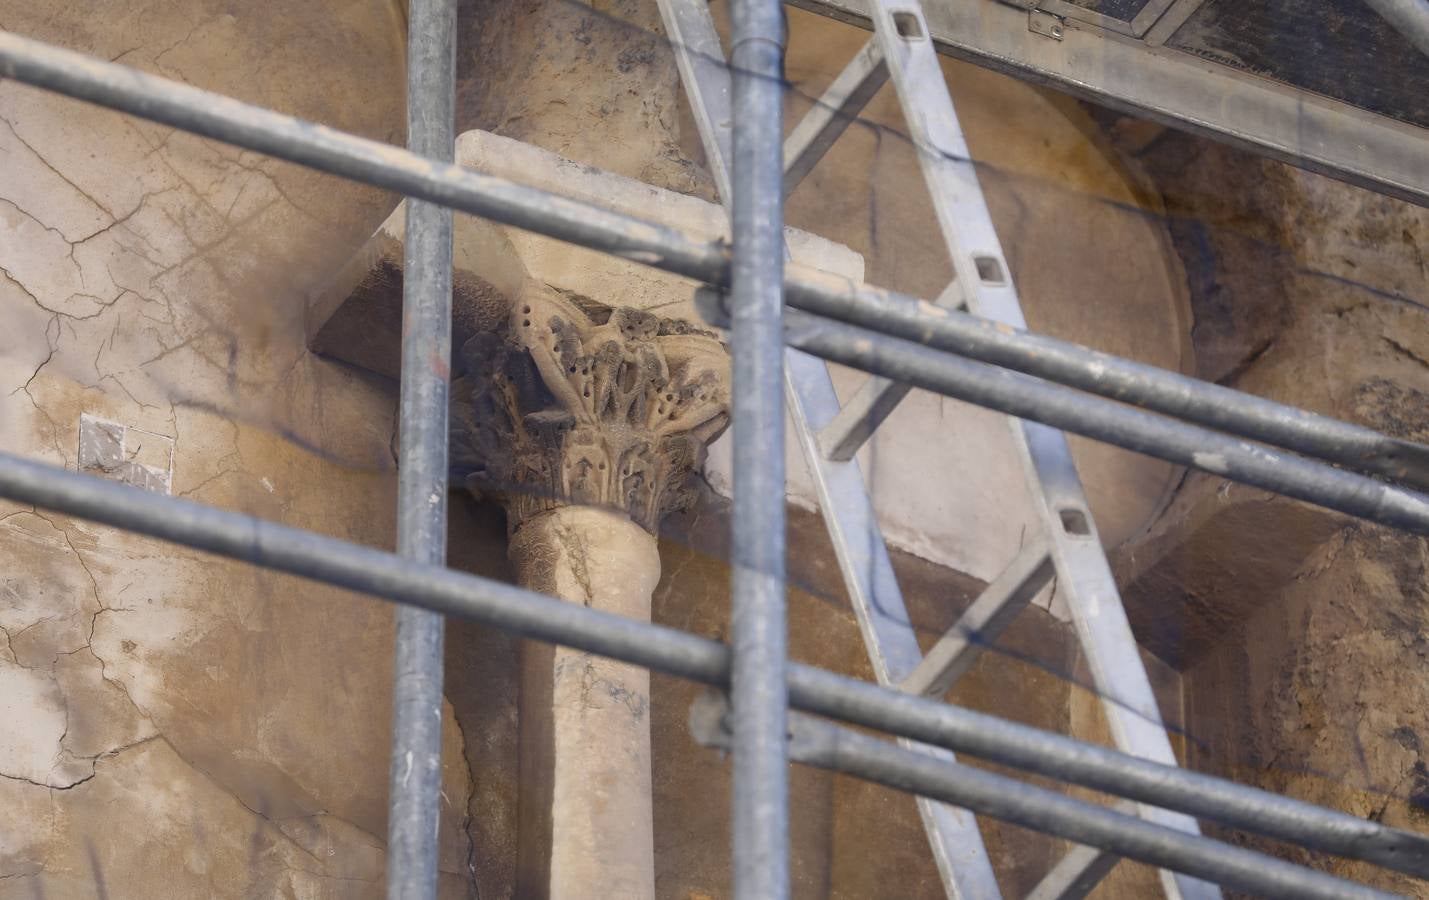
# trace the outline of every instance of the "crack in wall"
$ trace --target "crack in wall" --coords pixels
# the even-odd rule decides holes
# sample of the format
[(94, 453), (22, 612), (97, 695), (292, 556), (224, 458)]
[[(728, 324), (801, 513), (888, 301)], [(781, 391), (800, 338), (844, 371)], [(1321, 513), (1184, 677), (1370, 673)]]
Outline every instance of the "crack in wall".
[[(290, 820), (325, 816), (341, 822), (326, 811), (304, 816), (276, 819), (251, 806), (205, 769), (189, 759), (162, 733), (156, 733), (85, 758), (92, 759), (93, 767), (90, 774), (64, 785), (49, 784), (0, 772), (0, 778), (30, 785), (54, 793), (74, 790), (95, 780), (101, 773), (101, 765), (139, 747), (155, 743), (162, 743), (176, 759), (266, 826), (270, 837), (293, 848), (318, 865), (316, 869), (298, 865), (293, 861), (283, 861), (284, 867), (311, 876), (331, 880), (376, 883), (380, 881), (380, 875), (370, 878), (326, 872), (328, 862), (314, 850), (284, 831), (280, 823)], [(37, 872), (13, 873), (20, 876), (37, 874), (44, 869), (42, 864)], [(355, 830), (365, 834), (362, 830), (352, 826)]]
[(609, 708), (594, 701), (597, 691), (620, 706), (624, 706), (636, 721), (643, 720), (648, 710), (649, 700), (646, 694), (630, 689), (621, 682), (598, 675), (595, 660), (589, 653), (581, 653), (575, 657), (564, 655), (557, 663), (554, 670), (554, 679), (559, 684), (575, 668), (579, 667), (580, 686), (579, 705), (581, 709), (600, 710)]
[(9, 661), (13, 664), (25, 668), (31, 668), (20, 663), (13, 647), (13, 643), (9, 631), (0, 625), (0, 635), (3, 635), (5, 639), (5, 648), (9, 656)]
[[(57, 789), (69, 789), (94, 777), (96, 762), (141, 740), (91, 754), (75, 753), (68, 745), (71, 728), (71, 706), (75, 700), (73, 688), (67, 688), (56, 672), (56, 666), (62, 657), (68, 657), (87, 650), (97, 666), (100, 680), (119, 691), (139, 718), (128, 725), (141, 730), (156, 731), (153, 721), (135, 702), (124, 684), (108, 675), (104, 662), (92, 648), (99, 616), (107, 612), (123, 611), (108, 606), (103, 601), (98, 580), (82, 552), (75, 544), (68, 531), (48, 515), (34, 510), (23, 512), (45, 523), (60, 536), (69, 553), (86, 575), (95, 609), (90, 615), (87, 633), (79, 645), (68, 649), (57, 643), (47, 662), (28, 664), (21, 661), (15, 649), (15, 639), (34, 628), (61, 618), (59, 614), (43, 615), (19, 630), (2, 629), (6, 640), (6, 648), (13, 663), (23, 669), (44, 673), (45, 680), (58, 694), (64, 719), (62, 730), (55, 742), (55, 750), (44, 784)], [(88, 773), (65, 783), (70, 766), (77, 762), (89, 762)], [(11, 773), (2, 773), (13, 780), (22, 779), (40, 783)], [(4, 519), (10, 519), (23, 513), (14, 513)]]
[[(99, 157), (74, 150), (74, 139), (93, 136), (84, 130), (88, 121), (67, 108), (18, 103), (4, 122), (15, 138), (1, 130), (3, 166), (23, 166), (38, 188), (21, 194), (14, 208), (0, 205), (0, 213), (35, 242), (13, 241), (0, 256), (0, 287), (6, 302), (24, 321), (30, 347), (6, 379), (18, 439), (36, 449), (53, 444), (55, 454), (69, 464), (74, 457), (72, 401), (86, 404), (79, 412), (93, 412), (152, 429), (166, 413), (176, 435), (180, 417), (194, 437), (195, 468), (187, 492), (211, 499), (242, 479), (247, 466), (237, 446), (241, 425), (228, 410), (209, 408), (234, 433), (233, 450), (224, 447), (220, 424), (179, 412), (166, 393), (249, 388), (262, 404), (276, 393), (272, 373), (281, 373), (278, 402), (296, 407), (280, 414), (301, 415), (306, 393), (332, 388), (309, 373), (301, 336), (284, 333), (257, 319), (268, 296), (256, 296), (255, 282), (276, 277), (253, 268), (268, 249), (297, 275), (315, 266), (310, 252), (289, 260), (284, 256), (294, 244), (283, 230), (329, 219), (353, 232), (351, 202), (340, 209), (310, 189), (311, 175), (286, 164), (269, 164), (257, 155), (231, 151), (208, 140), (191, 139), (181, 133), (118, 124), (109, 113), (97, 114), (93, 132), (120, 146), (96, 147)], [(99, 535), (45, 518), (59, 532), (47, 553), (65, 572), (64, 589), (33, 597), (34, 612), (25, 610), (19, 623), (10, 614), (0, 638), (0, 663), (12, 677), (37, 686), (45, 707), (44, 741), (25, 750), (25, 767), (15, 773), (36, 782), (53, 782), (70, 791), (106, 771), (103, 761), (127, 751), (135, 727), (155, 732), (143, 741), (161, 740), (182, 759), (174, 743), (184, 746), (209, 772), (183, 761), (221, 788), (220, 777), (235, 786), (228, 794), (267, 831), (270, 824), (295, 833), (274, 839), (297, 850), (255, 850), (249, 864), (258, 879), (283, 893), (312, 891), (304, 877), (328, 879), (333, 885), (380, 882), (382, 840), (351, 824), (341, 825), (333, 818), (312, 829), (278, 818), (289, 808), (273, 794), (254, 793), (251, 780), (220, 752), (213, 756), (207, 744), (186, 737), (193, 712), (174, 706), (171, 666), (153, 654), (131, 655), (132, 643), (119, 652), (119, 638), (148, 632), (144, 603), (118, 588), (131, 568), (163, 583), (169, 575), (134, 556), (110, 555), (115, 537), (107, 531)], [(171, 70), (193, 70), (210, 65), (215, 44), (227, 48), (231, 41), (228, 11), (198, 21), (138, 24), (158, 37), (147, 42), (158, 49), (159, 64)], [(301, 478), (301, 467), (265, 446), (250, 428), (242, 432), (263, 464), (291, 465), (294, 482)], [(295, 487), (276, 492), (286, 511), (312, 520), (323, 513), (303, 505), (312, 497)], [(105, 54), (143, 63), (143, 43), (118, 36), (104, 38), (113, 49)], [(306, 106), (329, 110), (347, 98), (325, 85)], [(14, 637), (36, 623), (23, 621), (39, 614), (52, 619), (50, 605), (62, 603), (67, 618)], [(6, 877), (33, 876), (44, 869), (33, 861), (8, 860)], [(321, 422), (322, 441), (305, 441), (302, 447), (329, 460), (339, 456), (326, 450), (328, 422)], [(382, 218), (374, 210), (386, 199), (363, 194), (358, 218)], [(325, 253), (345, 239), (329, 232), (308, 240)], [(462, 877), (463, 866), (470, 869), (475, 850), (470, 848), (465, 865), (457, 859), (459, 847), (444, 868)], [(323, 47), (331, 46), (333, 22), (314, 16)], [(201, 794), (182, 776), (176, 780), (220, 810), (228, 806), (205, 789)], [(330, 425), (341, 432), (348, 416), (366, 413), (360, 404), (349, 408), (344, 394), (341, 420)], [(164, 719), (170, 734), (158, 734), (138, 697)], [(255, 89), (272, 93), (275, 78), (289, 73), (263, 71)], [(38, 672), (29, 675), (9, 666), (17, 650)], [(273, 352), (268, 343), (293, 337), (293, 353)], [(301, 92), (286, 88), (282, 101), (305, 105)], [(56, 770), (48, 775), (44, 771), (56, 735)], [(43, 822), (45, 798), (35, 794), (36, 821)], [(107, 771), (106, 791), (129, 765)], [(259, 754), (291, 754), (291, 748), (274, 749), (260, 743)], [(349, 814), (367, 821), (362, 796)], [(328, 485), (347, 484), (347, 472), (328, 476)], [(106, 150), (128, 166), (122, 171), (106, 162)], [(144, 411), (141, 421), (125, 418), (124, 408)], [(123, 619), (103, 618), (110, 612), (137, 612)], [(380, 525), (355, 539), (382, 536)], [(181, 817), (188, 798), (179, 798), (174, 812)], [(358, 25), (349, 16), (339, 26), (352, 31)], [(401, 119), (400, 88), (395, 107), (395, 123)], [(54, 696), (49, 682), (57, 680), (63, 696)], [(51, 809), (77, 807), (50, 799)], [(72, 555), (86, 575), (82, 578), (67, 557)], [(85, 720), (93, 705), (97, 729)], [(0, 606), (9, 601), (5, 588), (0, 586)], [(332, 846), (338, 848), (338, 862), (328, 859)], [(364, 104), (377, 102), (364, 88)], [(388, 30), (386, 15), (374, 24)], [(146, 839), (137, 833), (127, 839), (142, 843)], [(345, 447), (348, 435), (331, 441)], [(342, 677), (353, 674), (344, 660)], [(382, 48), (392, 43), (383, 30)], [(284, 720), (274, 726), (304, 725)], [(273, 494), (273, 484), (264, 478), (263, 485)], [(192, 203), (194, 215), (179, 207)], [(370, 71), (375, 56), (361, 66)], [(366, 848), (369, 836), (377, 857)], [(321, 781), (341, 793), (344, 787)], [(158, 371), (139, 372), (147, 364)], [(161, 632), (167, 620), (156, 619)], [(463, 811), (470, 820), (469, 799)], [(320, 408), (322, 397), (309, 402)]]
[(25, 783), (52, 791), (62, 792), (72, 790), (90, 782), (98, 776), (99, 763), (111, 759), (128, 751), (156, 740), (163, 740), (162, 735), (155, 734), (103, 752), (91, 758), (94, 765), (90, 773), (68, 784), (59, 785), (36, 781), (26, 777), (0, 772), (0, 776), (8, 780)]
[(569, 569), (584, 594), (582, 602), (585, 607), (591, 607), (595, 598), (595, 592), (591, 583), (586, 556), (587, 547), (578, 534), (558, 523), (552, 530), (562, 548), (569, 563)]
[(462, 751), (459, 755), (460, 762), (466, 771), (468, 788), (462, 807), (461, 829), (466, 843), (467, 852), (465, 858), (466, 873), (462, 873), (467, 880), (470, 889), (468, 895), (475, 900), (480, 900), (481, 896), (476, 864), (476, 843), (472, 828), (474, 818), (471, 813), (471, 807), (477, 792), (476, 775), (466, 754), (467, 740), (466, 732), (454, 705), (444, 697), (452, 712), (451, 720), (460, 738)]
[(1409, 360), (1422, 368), (1429, 369), (1429, 358), (1424, 357), (1408, 346), (1388, 337), (1382, 337), (1381, 340), (1386, 344), (1398, 355)]
[[(150, 716), (136, 702), (124, 683), (109, 673), (105, 659), (94, 650), (93, 643), (99, 617), (105, 613), (128, 611), (103, 604), (97, 578), (66, 529), (46, 514), (21, 511), (9, 514), (6, 519), (29, 512), (46, 523), (60, 535), (70, 553), (87, 574), (97, 608), (91, 616), (89, 632), (85, 644), (65, 654), (70, 655), (87, 649), (99, 667), (101, 679), (121, 692), (129, 704), (153, 732), (139, 739), (91, 754), (76, 754), (65, 747), (69, 731), (69, 695), (63, 695), (65, 721), (64, 730), (56, 742), (56, 768), (65, 760), (90, 762), (89, 771), (71, 780), (51, 781), (0, 772), (5, 779), (57, 791), (68, 791), (87, 783), (98, 776), (100, 763), (134, 747), (161, 739), (177, 757), (232, 798), (246, 810), (273, 827), (285, 841), (319, 864), (317, 869), (300, 866), (288, 866), (311, 876), (338, 880), (369, 881), (373, 879), (329, 873), (323, 870), (327, 863), (318, 851), (282, 829), (282, 823), (292, 819), (332, 815), (325, 810), (307, 816), (276, 818), (249, 804), (211, 773), (183, 755), (169, 738), (158, 730)], [(22, 629), (17, 634), (56, 617), (45, 616)], [(12, 638), (11, 632), (5, 631), (7, 646)], [(380, 840), (370, 835), (374, 845), (382, 845)]]
[[(20, 134), (13, 121), (0, 115), (0, 123), (4, 124), (14, 138), (42, 165), (62, 181), (68, 185), (87, 201), (112, 219), (117, 218), (114, 212), (96, 198), (86, 191), (52, 164), (32, 145)], [(83, 238), (72, 243), (79, 243), (88, 238)]]

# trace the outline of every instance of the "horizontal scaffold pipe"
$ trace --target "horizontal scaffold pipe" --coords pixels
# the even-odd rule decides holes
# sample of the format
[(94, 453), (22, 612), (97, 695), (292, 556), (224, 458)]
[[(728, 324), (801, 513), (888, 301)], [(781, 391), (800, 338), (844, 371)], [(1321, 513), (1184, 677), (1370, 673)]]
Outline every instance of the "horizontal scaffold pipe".
[[(810, 716), (794, 714), (789, 726), (789, 755), (795, 762), (864, 779), (1048, 834), (1263, 897), (1287, 900), (1349, 900), (1386, 900), (1397, 896), (1257, 852), (1164, 826), (1057, 792), (913, 749), (905, 748)], [(704, 745), (729, 750), (733, 741), (728, 729), (729, 707), (723, 697), (699, 697), (691, 711), (690, 726), (695, 739)]]
[(792, 347), (824, 359), (990, 409), (1111, 444), (1375, 522), (1429, 536), (1429, 497), (1296, 455), (1103, 399), (1068, 387), (841, 322), (802, 312), (786, 316), (786, 342)]
[[(725, 644), (674, 629), (602, 612), (497, 582), (242, 514), (157, 494), (0, 452), (0, 498), (55, 511), (320, 582), (474, 621), (547, 642), (566, 645), (715, 686), (728, 685), (729, 649)], [(1169, 808), (1236, 828), (1429, 879), (1429, 838), (1214, 777), (1164, 765), (1032, 727), (853, 679), (811, 666), (790, 663), (789, 696), (794, 707), (1130, 799)]]
[[(311, 123), (147, 73), (0, 31), (0, 75), (331, 173), (700, 280), (717, 288), (728, 284), (729, 254), (725, 243), (700, 241), (678, 230), (425, 157), (394, 146)], [(1276, 443), (1346, 465), (1423, 483), (1429, 463), (1429, 449), (1364, 429), (1182, 376), (1016, 330), (989, 324), (978, 341), (947, 328), (914, 327), (891, 314), (881, 329), (909, 329), (906, 336), (936, 341), (944, 350), (1030, 371), (1111, 397), (1140, 403), (1247, 438)], [(791, 265), (786, 272), (786, 298), (791, 305), (864, 322), (877, 321), (882, 313), (921, 305), (931, 319), (931, 304)], [(1429, 527), (1429, 504), (1412, 492), (1392, 491), (1385, 496), (1394, 514), (1371, 519), (1424, 533)], [(1145, 453), (1114, 428), (1095, 438)], [(1337, 509), (1313, 488), (1299, 499)], [(1320, 468), (1331, 479), (1338, 470), (1306, 460), (1297, 461)], [(1002, 341), (986, 341), (988, 329), (1002, 328)], [(1177, 459), (1197, 451), (1179, 446)], [(1135, 383), (1148, 378), (1155, 386), (1138, 388)], [(1039, 355), (1047, 360), (1038, 367), (1028, 362)], [(1108, 359), (1117, 364), (1097, 372)], [(1202, 457), (1214, 466), (1214, 453)]]
[(131, 68), (0, 31), (0, 77), (9, 78), (325, 172), (706, 281), (723, 284), (728, 265), (728, 250), (722, 243), (700, 241), (673, 229), (418, 154), (404, 148), (354, 135)]
[(1011, 369), (1224, 432), (1271, 444), (1364, 472), (1382, 476), (1422, 489), (1429, 488), (1429, 446), (1385, 435), (1376, 431), (1175, 372), (1090, 349), (1072, 342), (1011, 327), (972, 314), (814, 270), (803, 269), (788, 290), (787, 303), (794, 308)]

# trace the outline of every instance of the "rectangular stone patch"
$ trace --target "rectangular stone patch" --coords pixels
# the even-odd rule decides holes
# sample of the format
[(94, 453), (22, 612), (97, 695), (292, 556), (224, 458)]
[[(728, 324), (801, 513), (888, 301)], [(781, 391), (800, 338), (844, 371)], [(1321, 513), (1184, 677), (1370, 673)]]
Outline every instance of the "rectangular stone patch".
[(173, 438), (135, 428), (82, 413), (79, 431), (78, 470), (158, 493), (167, 494), (171, 493), (173, 460)]

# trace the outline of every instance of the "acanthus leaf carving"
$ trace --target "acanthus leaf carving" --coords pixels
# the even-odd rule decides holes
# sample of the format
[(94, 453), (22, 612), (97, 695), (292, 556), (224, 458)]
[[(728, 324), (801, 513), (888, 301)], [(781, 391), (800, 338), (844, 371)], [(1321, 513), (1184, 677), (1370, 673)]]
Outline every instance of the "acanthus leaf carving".
[(466, 373), (453, 387), (453, 467), (471, 489), (496, 496), (506, 506), (513, 531), (525, 517), (563, 505), (592, 505), (620, 509), (653, 534), (664, 515), (687, 505), (692, 497), (690, 478), (703, 462), (707, 446), (728, 425), (728, 356), (717, 337), (683, 322), (628, 308), (586, 310), (548, 288), (531, 288), (517, 301), (505, 331), (477, 334), (460, 349)]

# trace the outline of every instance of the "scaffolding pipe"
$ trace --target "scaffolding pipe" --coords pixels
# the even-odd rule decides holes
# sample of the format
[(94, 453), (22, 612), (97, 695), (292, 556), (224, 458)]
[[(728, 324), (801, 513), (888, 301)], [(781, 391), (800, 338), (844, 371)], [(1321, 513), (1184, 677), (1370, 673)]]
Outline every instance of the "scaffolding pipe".
[(1066, 387), (850, 325), (800, 312), (786, 316), (786, 334), (789, 345), (818, 357), (1011, 415), (1091, 438), (1355, 516), (1429, 536), (1429, 497), (1256, 444), (1114, 403)]
[(784, 24), (780, 0), (734, 0), (731, 7), (732, 137), (729, 208), (732, 225), (731, 261), (733, 485), (731, 528), (731, 693), (733, 701), (733, 896), (739, 900), (780, 900), (789, 894), (787, 712), (788, 708), (785, 533), (783, 284), (782, 95)]
[(1203, 426), (1274, 445), (1368, 473), (1379, 475), (1422, 489), (1429, 488), (1429, 447), (1181, 374), (1097, 351), (1065, 340), (1016, 329), (964, 312), (817, 272), (789, 287), (787, 303), (794, 308), (1032, 375)]
[[(606, 613), (497, 582), (246, 515), (154, 493), (0, 452), (0, 497), (127, 530), (311, 580), (474, 621), (537, 640), (566, 645), (717, 687), (728, 686), (729, 654), (727, 645), (670, 628)], [(1075, 739), (843, 676), (808, 665), (789, 664), (790, 705), (805, 711), (876, 729), (1114, 795), (1175, 810), (1237, 828), (1429, 879), (1429, 836), (1397, 829), (1211, 776), (1153, 762)]]
[(393, 145), (357, 136), (124, 66), (0, 31), (0, 77), (9, 78), (332, 174), (694, 278), (724, 284), (728, 267), (728, 249), (721, 243), (695, 240), (680, 231), (427, 157)]
[[(286, 116), (207, 91), (0, 31), (0, 75), (334, 174), (700, 280), (714, 287), (727, 286), (729, 255), (723, 243), (698, 241), (678, 230), (413, 154), (409, 151)], [(1157, 385), (1141, 392), (1143, 398), (1158, 397), (1168, 415), (1206, 415), (1206, 424), (1248, 437), (1279, 443), (1347, 465), (1422, 482), (1429, 473), (1429, 449), (1259, 398), (1121, 359), (1024, 332), (1005, 329), (997, 344), (965, 334), (941, 336), (950, 352), (995, 355), (1000, 366), (1029, 366), (1028, 360), (1051, 349), (1066, 357), (1034, 373), (1067, 382), (1135, 402), (1124, 382), (1144, 377)], [(791, 306), (867, 322), (888, 310), (932, 307), (924, 301), (792, 265), (785, 272), (785, 296)], [(1229, 394), (1239, 398), (1240, 412), (1211, 413)], [(1113, 360), (1126, 376), (1100, 376), (1098, 369)], [(1112, 434), (1103, 440), (1126, 447)]]
[[(406, 203), (403, 284), (403, 317), (400, 378), (397, 552), (403, 557), (440, 566), (445, 564), (449, 439), (448, 435), (453, 247), (453, 210), (427, 201), (411, 200)], [(403, 605), (396, 610), (391, 753), (388, 789), (388, 835), (386, 888), (388, 900), (435, 900), (437, 889), (441, 780), (444, 620), (440, 613)], [(411, 0), (408, 19), (407, 144), (414, 154), (445, 161), (454, 159), (455, 63), (456, 0)]]
[(1392, 900), (1396, 895), (1256, 852), (1155, 823), (1030, 784), (904, 748), (853, 731), (800, 716), (791, 739), (796, 760), (826, 770), (844, 773), (916, 795), (930, 797), (985, 815), (1082, 844), (1102, 848), (1124, 857), (1210, 881), (1222, 886), (1277, 900)]
[[(1164, 868), (1262, 896), (1284, 900), (1343, 900), (1349, 898), (1384, 900), (1397, 896), (1259, 853), (1161, 825), (1041, 787), (906, 748), (804, 715), (793, 715), (790, 724), (790, 757), (801, 764), (857, 777), (918, 796), (931, 797), (963, 809)], [(721, 696), (704, 695), (691, 708), (690, 727), (694, 738), (704, 745), (728, 750), (727, 704)]]
[[(537, 639), (563, 643), (711, 684), (723, 685), (728, 677), (725, 645), (654, 625), (633, 622), (490, 582), (257, 519), (168, 498), (0, 454), (0, 495), (298, 575), (512, 630)], [(0, 74), (221, 140), (719, 285), (724, 283), (728, 258), (722, 245), (695, 241), (671, 229), (426, 159), (402, 150), (287, 117), (181, 84), (0, 32)], [(1429, 839), (1215, 778), (1153, 763), (1060, 736), (795, 664), (789, 667), (790, 701), (797, 707), (1167, 808), (1429, 878)], [(786, 278), (790, 295), (802, 286), (797, 277)]]

